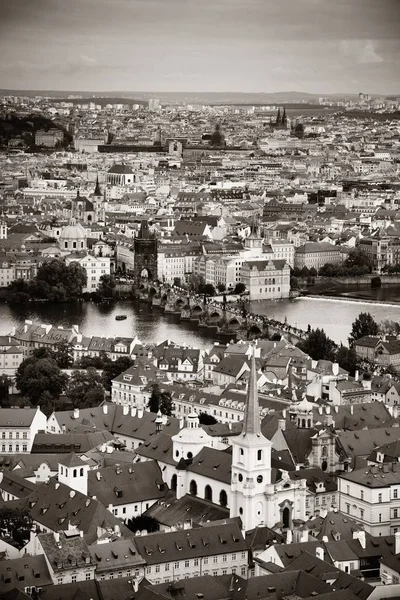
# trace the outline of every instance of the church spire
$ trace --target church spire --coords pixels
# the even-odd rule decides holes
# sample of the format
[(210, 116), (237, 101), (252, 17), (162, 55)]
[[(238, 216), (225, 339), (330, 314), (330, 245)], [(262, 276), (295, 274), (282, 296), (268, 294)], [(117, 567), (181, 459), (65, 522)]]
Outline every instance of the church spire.
[(102, 195), (99, 184), (98, 176), (97, 174), (95, 190), (94, 192), (94, 196), (102, 196)]
[(257, 372), (255, 360), (255, 354), (256, 348), (254, 344), (252, 348), (251, 364), (247, 394), (243, 428), (242, 435), (252, 434), (261, 435), (261, 429), (259, 411), (258, 393), (257, 386)]
[(281, 125), (281, 116), (280, 107), (279, 107), (276, 120), (276, 125), (279, 126)]

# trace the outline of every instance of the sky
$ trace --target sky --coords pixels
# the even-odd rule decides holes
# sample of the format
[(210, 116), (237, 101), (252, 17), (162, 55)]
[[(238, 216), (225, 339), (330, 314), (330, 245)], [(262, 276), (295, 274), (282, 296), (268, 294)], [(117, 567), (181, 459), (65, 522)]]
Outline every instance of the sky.
[(353, 93), (400, 94), (400, 0), (0, 0), (0, 88), (41, 90), (100, 91), (276, 92), (293, 90), (318, 94)]

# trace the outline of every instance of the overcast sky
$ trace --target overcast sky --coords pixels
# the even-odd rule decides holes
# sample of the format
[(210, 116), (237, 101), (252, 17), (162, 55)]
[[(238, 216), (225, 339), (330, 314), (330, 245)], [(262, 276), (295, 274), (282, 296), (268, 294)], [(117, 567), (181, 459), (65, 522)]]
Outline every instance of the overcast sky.
[(295, 90), (320, 94), (345, 92), (400, 93), (400, 0), (0, 0), (0, 88), (105, 91), (220, 91), (266, 92)]

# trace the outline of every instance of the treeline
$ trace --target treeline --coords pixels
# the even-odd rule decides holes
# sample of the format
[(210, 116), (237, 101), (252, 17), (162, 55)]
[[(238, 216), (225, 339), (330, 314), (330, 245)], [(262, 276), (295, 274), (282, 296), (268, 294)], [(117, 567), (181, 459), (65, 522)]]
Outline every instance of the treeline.
[(36, 277), (31, 280), (18, 279), (14, 281), (8, 286), (9, 298), (10, 302), (14, 304), (25, 304), (33, 300), (49, 300), (53, 302), (59, 302), (76, 299), (81, 296), (83, 288), (86, 284), (87, 280), (86, 270), (77, 262), (72, 262), (67, 266), (62, 260), (54, 259), (45, 263), (38, 269)]
[(72, 136), (63, 126), (42, 115), (28, 115), (24, 117), (20, 117), (15, 115), (8, 115), (10, 116), (0, 118), (0, 145), (7, 145), (10, 139), (17, 137), (21, 138), (26, 145), (30, 147), (35, 147), (35, 136), (36, 132), (42, 130), (47, 131), (56, 129), (63, 132), (64, 136), (64, 140), (60, 143), (60, 147), (67, 147), (72, 141)]

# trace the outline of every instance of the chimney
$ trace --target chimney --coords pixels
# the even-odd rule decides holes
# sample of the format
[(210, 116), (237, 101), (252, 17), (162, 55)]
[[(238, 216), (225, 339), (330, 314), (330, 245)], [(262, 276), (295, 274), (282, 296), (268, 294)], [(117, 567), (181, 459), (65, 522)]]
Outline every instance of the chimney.
[(354, 380), (357, 382), (359, 381), (359, 372), (357, 369), (355, 372)]
[(79, 415), (80, 413), (79, 408), (74, 408), (73, 415), (74, 420), (79, 419)]
[(358, 539), (361, 546), (364, 550), (366, 547), (366, 535), (365, 531), (361, 530), (359, 531), (354, 531), (353, 534), (353, 539)]
[(352, 404), (350, 406), (350, 414), (353, 415), (354, 413), (354, 408)]
[(395, 554), (398, 555), (400, 554), (400, 531), (399, 531), (395, 533)]
[(333, 375), (337, 376), (339, 373), (339, 364), (335, 362), (333, 363), (332, 364), (332, 369)]
[(140, 419), (144, 418), (143, 417), (144, 412), (143, 408), (139, 408), (137, 411), (137, 417)]
[(288, 529), (286, 533), (286, 544), (289, 544), (293, 542), (293, 535), (292, 530)]
[(84, 530), (80, 530), (79, 533), (81, 538), (83, 538), (83, 534), (84, 536), (83, 531)]
[(131, 407), (131, 417), (136, 417), (137, 410), (136, 407)]
[(317, 546), (315, 550), (316, 556), (318, 559), (323, 561), (324, 559), (324, 549), (321, 547)]
[(129, 414), (129, 406), (125, 405), (123, 407), (123, 415), (126, 416)]
[(331, 407), (330, 406), (326, 406), (326, 414), (329, 415), (330, 415), (331, 409)]
[(103, 406), (103, 414), (106, 414), (104, 415), (108, 414), (108, 406), (109, 405), (105, 404)]
[(279, 419), (278, 422), (278, 428), (283, 431), (285, 431), (286, 427), (286, 420), (284, 419)]
[(60, 533), (58, 532), (54, 532), (54, 538), (56, 543), (58, 544), (60, 541)]
[(66, 427), (64, 423), (61, 428), (62, 430), (62, 434), (65, 434), (66, 432)]

